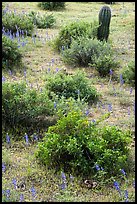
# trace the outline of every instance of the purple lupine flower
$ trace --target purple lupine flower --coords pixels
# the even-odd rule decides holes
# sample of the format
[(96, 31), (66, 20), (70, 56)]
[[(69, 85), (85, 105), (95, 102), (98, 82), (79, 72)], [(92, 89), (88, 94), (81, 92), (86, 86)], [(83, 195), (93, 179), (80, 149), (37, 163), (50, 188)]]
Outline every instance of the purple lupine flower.
[(128, 202), (128, 192), (129, 191), (125, 190), (125, 202)]
[(135, 189), (135, 179), (133, 182), (133, 186)]
[(6, 80), (6, 79), (3, 75), (2, 77), (2, 82), (5, 82)]
[(101, 170), (104, 171), (104, 169), (105, 168), (101, 167)]
[(26, 70), (24, 70), (24, 76), (26, 79)]
[(10, 189), (6, 189), (5, 191), (7, 199), (9, 199), (10, 195)]
[(132, 86), (130, 89), (130, 94), (132, 94)]
[(60, 71), (59, 70), (59, 68), (56, 68), (56, 72)]
[(95, 167), (98, 172), (100, 169), (99, 165), (96, 164)]
[(133, 107), (134, 115), (135, 113), (135, 102)]
[(3, 162), (2, 164), (2, 172), (5, 172), (6, 168), (5, 164)]
[(7, 132), (6, 136), (6, 140), (7, 144), (10, 144), (10, 137)]
[(19, 37), (19, 31), (17, 29), (16, 36), (17, 37)]
[(54, 109), (56, 109), (57, 105), (56, 101), (55, 103), (54, 101)]
[(27, 145), (29, 142), (28, 136), (25, 132), (25, 136), (24, 137)]
[(94, 119), (92, 119), (92, 122), (95, 123), (97, 121)]
[(130, 107), (128, 107), (128, 114), (130, 117)]
[(112, 111), (112, 105), (110, 104), (108, 104), (108, 110), (109, 112)]
[(73, 182), (74, 181), (74, 177), (70, 174), (70, 182)]
[(114, 186), (119, 193), (121, 197), (121, 192), (119, 184), (117, 181), (114, 181)]
[(22, 193), (20, 196), (20, 202), (23, 202), (24, 200), (24, 195)]
[(124, 82), (122, 74), (120, 74), (120, 83), (122, 86)]
[(12, 179), (12, 185), (13, 183), (15, 190), (17, 185), (17, 180), (15, 179), (16, 178)]
[(89, 114), (89, 110), (86, 110), (85, 115), (88, 116)]
[(111, 68), (109, 74), (112, 75), (113, 73), (113, 72)]
[(34, 187), (32, 185), (32, 188), (30, 190), (32, 194), (33, 197), (37, 196), (36, 195), (36, 191)]
[(50, 72), (50, 68), (49, 67), (47, 71)]
[(33, 140), (36, 141), (38, 140), (38, 137), (35, 133), (33, 136)]
[(61, 176), (62, 180), (66, 180), (65, 172), (64, 174), (62, 171)]
[(120, 170), (123, 175), (126, 176), (126, 171), (125, 173), (124, 169), (122, 169)]
[(60, 186), (62, 190), (65, 190), (67, 187), (67, 185), (64, 181)]

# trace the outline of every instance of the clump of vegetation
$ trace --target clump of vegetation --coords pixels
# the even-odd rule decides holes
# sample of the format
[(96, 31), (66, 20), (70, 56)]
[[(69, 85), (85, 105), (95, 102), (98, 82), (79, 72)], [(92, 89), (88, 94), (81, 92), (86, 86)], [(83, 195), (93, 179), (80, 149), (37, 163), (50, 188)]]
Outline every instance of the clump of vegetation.
[(10, 31), (12, 35), (14, 33), (15, 35), (18, 31), (18, 35), (20, 30), (21, 31), (25, 33), (26, 31), (28, 36), (32, 34), (34, 29), (34, 25), (31, 19), (27, 17), (29, 16), (25, 14), (16, 14), (13, 12), (6, 12), (2, 17), (2, 27), (4, 28), (5, 32), (6, 32)]
[(22, 54), (21, 55), (19, 48), (18, 50), (18, 46), (16, 42), (14, 42), (8, 37), (4, 35), (2, 35), (2, 68), (6, 69), (10, 69), (8, 68), (13, 69), (11, 68), (16, 67), (21, 64)]
[(2, 119), (3, 123), (8, 124), (8, 126), (15, 126), (19, 124), (25, 125), (29, 125), (32, 121), (34, 122), (37, 117), (41, 115), (53, 115), (54, 113), (54, 108), (53, 101), (51, 101), (45, 91), (42, 92), (35, 89), (34, 88), (32, 89), (27, 86), (26, 82), (14, 82), (10, 83), (5, 81), (2, 85)]
[(99, 96), (96, 90), (93, 86), (90, 86), (89, 81), (86, 77), (84, 73), (79, 71), (74, 75), (73, 76), (67, 75), (61, 72), (59, 72), (53, 75), (50, 75), (48, 76), (46, 86), (49, 91), (50, 95), (52, 92), (61, 98), (61, 96), (64, 96), (66, 98), (74, 97), (72, 98), (77, 99), (79, 99), (77, 98), (84, 99), (86, 103), (87, 102), (91, 104), (97, 101)]
[(63, 51), (62, 52), (63, 61), (74, 66), (87, 66), (94, 67), (98, 72), (100, 76), (105, 76), (109, 74), (109, 70), (111, 69), (115, 69), (118, 65), (118, 63), (114, 58), (114, 53), (111, 47), (111, 45), (105, 42), (101, 42), (96, 39), (92, 39), (81, 37), (76, 40), (73, 40), (70, 48)]
[(54, 25), (56, 21), (53, 15), (54, 14), (47, 15), (47, 14), (42, 16), (38, 15), (38, 13), (32, 11), (32, 13), (31, 11), (28, 15), (31, 20), (32, 20), (33, 24), (37, 26), (37, 28), (43, 29), (48, 28), (52, 28)]
[[(95, 166), (98, 165), (102, 167), (107, 174), (106, 175), (107, 178), (118, 175), (121, 168), (128, 169), (129, 164), (127, 163), (127, 159), (129, 154), (129, 150), (128, 146), (131, 140), (131, 136), (130, 132), (121, 130), (115, 126), (109, 126), (99, 127), (99, 123), (103, 118), (95, 122), (89, 122), (87, 116), (83, 115), (81, 111), (76, 111), (70, 110), (67, 115), (63, 116), (58, 120), (56, 125), (49, 127), (48, 132), (46, 132), (42, 142), (39, 143), (38, 148), (36, 152), (36, 157), (44, 164), (53, 168), (53, 167), (59, 170), (63, 169), (66, 173), (67, 171), (86, 176), (92, 176), (96, 174), (96, 170)], [(104, 117), (108, 117), (107, 113)]]
[(41, 2), (37, 4), (39, 5), (38, 6), (45, 10), (56, 10), (65, 9), (65, 2)]
[(125, 82), (132, 85), (133, 86), (135, 86), (135, 61), (132, 61), (128, 63), (127, 67), (124, 68), (122, 74), (123, 78)]
[(92, 23), (90, 23), (82, 21), (77, 21), (79, 22), (74, 22), (70, 24), (63, 27), (60, 31), (58, 36), (54, 42), (54, 48), (57, 50), (61, 51), (62, 49), (64, 50), (66, 48), (70, 48), (71, 44), (73, 40), (83, 36), (84, 37), (88, 36), (90, 38), (95, 38), (97, 35), (97, 30), (98, 26), (96, 21), (95, 21)]

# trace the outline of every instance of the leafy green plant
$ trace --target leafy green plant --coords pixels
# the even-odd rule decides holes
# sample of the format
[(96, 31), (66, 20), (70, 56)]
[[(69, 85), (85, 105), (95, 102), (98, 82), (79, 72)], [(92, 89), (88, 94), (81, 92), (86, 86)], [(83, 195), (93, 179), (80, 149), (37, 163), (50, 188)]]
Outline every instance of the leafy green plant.
[(21, 64), (22, 54), (21, 55), (19, 48), (18, 50), (18, 46), (17, 43), (12, 41), (9, 37), (2, 35), (2, 68), (8, 69), (8, 68), (12, 69), (14, 67), (18, 67), (16, 66)]
[(71, 44), (73, 39), (76, 39), (83, 36), (84, 37), (88, 36), (90, 38), (95, 38), (97, 35), (97, 31), (98, 25), (96, 21), (95, 21), (92, 23), (90, 23), (82, 21), (77, 21), (79, 22), (73, 22), (70, 24), (65, 26), (61, 29), (57, 38), (55, 39), (54, 44), (54, 48), (60, 51), (70, 47)]
[(42, 16), (38, 15), (38, 13), (32, 11), (32, 13), (31, 11), (28, 15), (30, 19), (31, 19), (35, 26), (36, 24), (37, 28), (41, 28), (43, 29), (48, 28), (52, 28), (54, 25), (56, 21), (53, 15), (54, 14), (47, 15), (47, 14)]
[(12, 33), (10, 34), (15, 34), (20, 31), (19, 30), (24, 32), (24, 34), (27, 30), (27, 35), (31, 35), (32, 34), (34, 29), (34, 25), (30, 18), (28, 18), (28, 15), (24, 14), (16, 14), (13, 12), (6, 12), (2, 17), (2, 26), (6, 32), (9, 31)]
[(18, 124), (29, 124), (39, 116), (42, 115), (46, 116), (47, 115), (53, 115), (54, 113), (54, 107), (53, 103), (54, 102), (49, 99), (47, 94), (46, 91), (41, 92), (36, 90), (37, 89), (31, 89), (27, 86), (25, 82), (19, 82), (21, 83), (15, 82), (4, 82), (2, 85), (2, 118), (3, 122), (4, 122), (10, 126), (14, 126)]
[(124, 67), (122, 74), (123, 78), (125, 82), (132, 85), (133, 86), (135, 86), (135, 63), (136, 62), (132, 61), (128, 63), (127, 67)]
[(38, 6), (45, 10), (58, 10), (66, 8), (65, 7), (65, 2), (42, 2), (38, 3)]
[(47, 81), (46, 86), (48, 88), (50, 95), (52, 91), (53, 92), (61, 98), (61, 96), (64, 96), (66, 98), (74, 97), (72, 98), (77, 99), (80, 97), (80, 99), (84, 99), (86, 103), (87, 102), (91, 104), (97, 101), (99, 96), (95, 88), (94, 87), (89, 85), (89, 81), (86, 77), (84, 73), (79, 71), (74, 75), (73, 76), (67, 75), (61, 72), (59, 72), (53, 75), (49, 75), (49, 77), (47, 77)]
[(56, 125), (49, 127), (48, 131), (45, 134), (43, 141), (39, 143), (38, 148), (35, 154), (38, 159), (44, 164), (49, 166), (54, 167), (59, 170), (62, 169), (66, 172), (67, 171), (71, 171), (74, 173), (88, 176), (92, 176), (97, 173), (95, 169), (96, 164), (98, 164), (104, 168), (107, 177), (115, 176), (119, 174), (119, 169), (125, 167), (123, 168), (128, 168), (127, 159), (129, 152), (128, 146), (131, 141), (131, 136), (130, 132), (121, 130), (114, 126), (115, 127), (106, 126), (102, 128), (97, 125), (109, 115), (107, 114), (100, 119), (96, 123), (92, 122), (89, 122), (87, 116), (83, 115), (81, 111), (76, 111), (70, 110), (67, 115), (63, 116), (58, 120)]

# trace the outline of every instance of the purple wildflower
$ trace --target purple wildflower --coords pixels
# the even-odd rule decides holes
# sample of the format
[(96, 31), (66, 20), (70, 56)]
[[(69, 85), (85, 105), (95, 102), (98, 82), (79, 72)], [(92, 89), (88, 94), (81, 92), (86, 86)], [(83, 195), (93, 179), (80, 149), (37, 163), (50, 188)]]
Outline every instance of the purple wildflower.
[(128, 202), (128, 192), (129, 191), (125, 190), (125, 200), (126, 198), (125, 202)]
[(112, 75), (113, 73), (113, 72), (111, 68), (109, 74)]
[(112, 111), (112, 105), (110, 104), (108, 104), (108, 110), (109, 112)]
[(33, 186), (30, 190), (32, 194), (33, 197), (37, 196), (36, 195), (36, 191), (34, 187)]
[(120, 74), (120, 83), (122, 86), (124, 82), (122, 74)]
[(55, 103), (54, 101), (54, 109), (56, 109), (57, 105), (56, 101)]
[(95, 123), (97, 121), (94, 119), (92, 119), (92, 122)]
[(6, 168), (5, 164), (3, 162), (2, 164), (2, 172), (5, 172)]
[(114, 186), (119, 193), (121, 197), (121, 192), (119, 184), (117, 181), (114, 181)]
[(59, 68), (56, 68), (56, 72), (60, 71), (59, 70)]
[(67, 184), (64, 182), (60, 185), (62, 190), (65, 190), (67, 188)]
[(130, 89), (130, 94), (132, 94), (132, 86)]
[(5, 191), (7, 199), (9, 199), (10, 195), (10, 189), (9, 189), (5, 190)]
[(25, 132), (25, 136), (24, 137), (27, 145), (29, 142), (28, 136)]
[(126, 176), (126, 171), (125, 173), (124, 169), (122, 169), (120, 170), (123, 175)]
[(7, 144), (10, 144), (10, 137), (7, 132), (6, 136), (6, 140)]
[(38, 140), (38, 137), (35, 133), (33, 136), (33, 140), (36, 141)]
[(86, 110), (85, 115), (88, 116), (89, 114), (89, 110)]
[(95, 167), (98, 172), (100, 169), (99, 165), (96, 164)]
[(20, 196), (20, 202), (23, 202), (24, 200), (24, 195), (22, 193)]
[(12, 185), (13, 183), (15, 190), (17, 185), (17, 180), (15, 179), (16, 178), (12, 179)]
[(135, 179), (133, 182), (133, 186), (135, 189)]
[(65, 172), (64, 174), (62, 171), (61, 176), (62, 180), (66, 180)]
[(6, 81), (6, 79), (3, 75), (2, 78), (2, 82)]

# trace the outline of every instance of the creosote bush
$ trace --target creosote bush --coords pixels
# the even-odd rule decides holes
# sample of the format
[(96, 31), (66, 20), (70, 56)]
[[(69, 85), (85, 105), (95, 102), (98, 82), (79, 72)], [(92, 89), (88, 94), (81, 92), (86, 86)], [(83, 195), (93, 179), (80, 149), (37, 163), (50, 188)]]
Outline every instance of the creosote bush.
[(13, 12), (6, 12), (6, 13), (2, 15), (2, 27), (4, 28), (5, 32), (9, 31), (12, 35), (14, 32), (15, 36), (17, 32), (21, 31), (25, 33), (26, 33), (27, 30), (27, 35), (32, 35), (34, 29), (34, 25), (32, 21), (28, 16), (27, 14), (16, 14)]
[(7, 69), (13, 69), (11, 68), (16, 67), (21, 64), (22, 60), (21, 61), (22, 57), (22, 53), (21, 55), (19, 48), (18, 50), (18, 46), (17, 43), (12, 41), (9, 37), (2, 35), (2, 68)]
[(89, 103), (90, 104), (91, 104), (97, 101), (99, 96), (95, 88), (96, 87), (90, 86), (89, 82), (90, 82), (86, 77), (84, 73), (84, 72), (77, 71), (75, 75), (72, 76), (64, 74), (65, 73), (59, 72), (58, 72), (52, 75), (50, 74), (46, 79), (47, 81), (46, 86), (49, 91), (50, 95), (51, 95), (52, 92), (61, 98), (61, 96), (64, 96), (66, 98), (74, 97), (72, 98), (77, 99), (80, 97), (80, 99), (84, 99), (84, 101)]
[(76, 111), (70, 110), (67, 115), (63, 116), (57, 121), (56, 125), (49, 127), (48, 131), (46, 132), (42, 142), (39, 143), (38, 148), (35, 154), (38, 159), (44, 164), (53, 168), (53, 167), (59, 170), (63, 169), (66, 173), (68, 171), (77, 174), (84, 176), (93, 176), (96, 174), (95, 165), (98, 164), (107, 172), (106, 177), (117, 176), (120, 168), (128, 169), (129, 164), (127, 162), (129, 151), (128, 145), (130, 144), (131, 140), (131, 133), (128, 131), (124, 131), (115, 126), (109, 126), (99, 127), (99, 123), (109, 115), (107, 114), (94, 123), (87, 120), (89, 119), (79, 110)]
[(86, 36), (90, 38), (94, 38), (98, 35), (97, 34), (98, 23), (95, 21), (92, 23), (81, 21), (76, 21), (78, 22), (73, 22), (68, 25), (64, 26), (60, 31), (58, 36), (55, 40), (53, 45), (56, 50), (60, 51), (70, 47), (73, 39), (77, 39), (79, 37), (86, 37)]
[(65, 2), (41, 2), (37, 4), (39, 5), (38, 6), (45, 10), (56, 10), (65, 9)]

